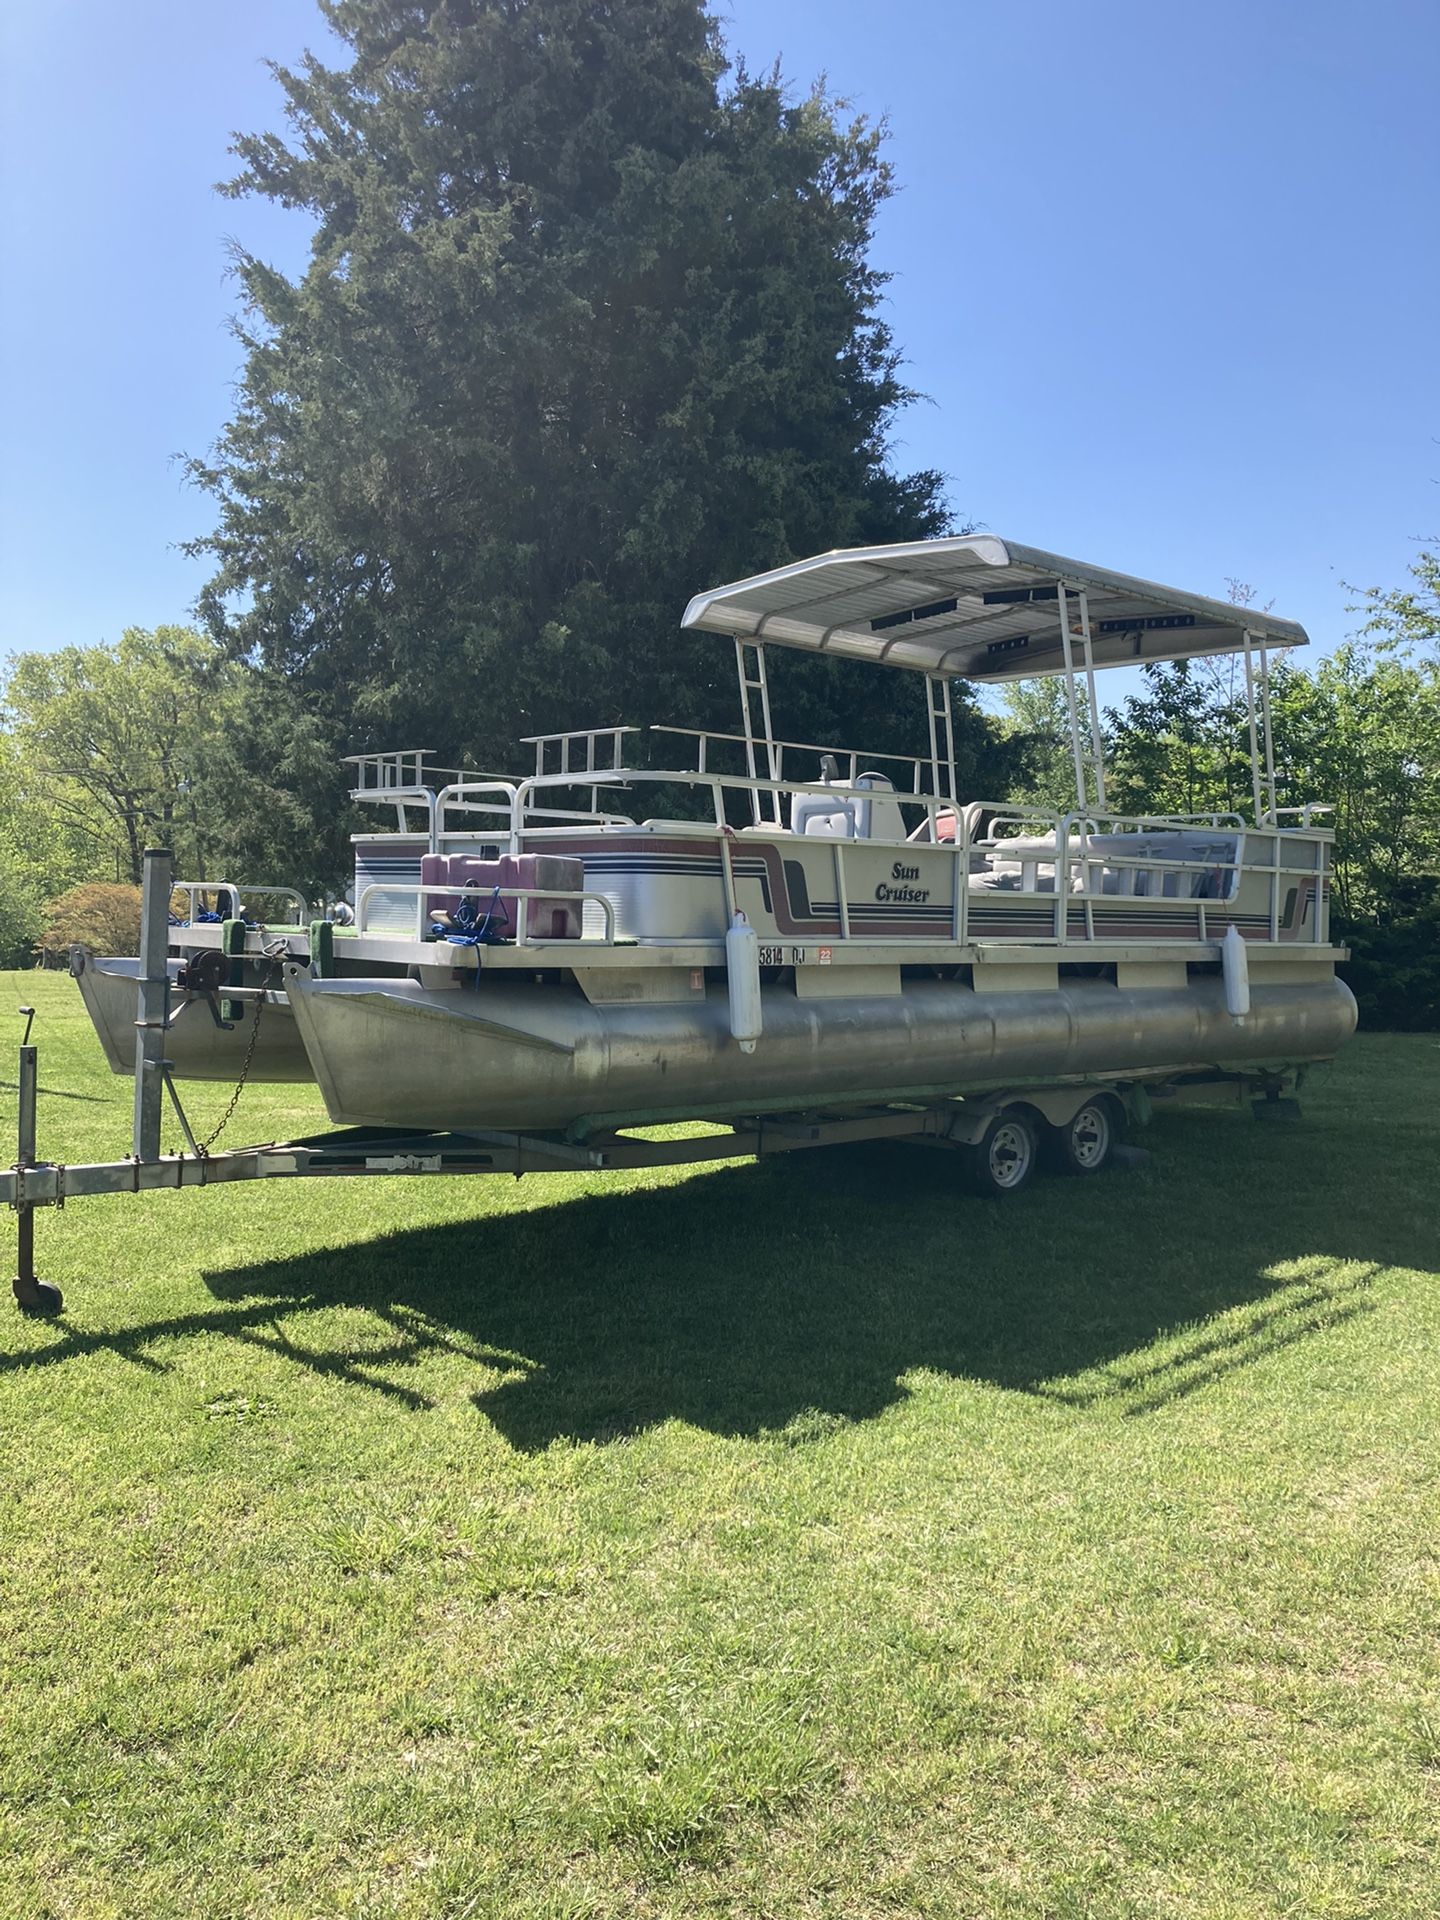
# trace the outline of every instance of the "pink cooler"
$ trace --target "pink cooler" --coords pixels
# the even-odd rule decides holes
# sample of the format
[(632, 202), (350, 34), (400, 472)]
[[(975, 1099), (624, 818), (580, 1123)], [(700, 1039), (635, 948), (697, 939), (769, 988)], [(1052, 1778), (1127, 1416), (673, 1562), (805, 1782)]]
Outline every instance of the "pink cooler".
[[(583, 861), (573, 857), (543, 854), (506, 855), (492, 861), (471, 855), (424, 855), (420, 866), (423, 887), (451, 885), (471, 893), (483, 913), (499, 887), (491, 929), (512, 940), (517, 931), (519, 903), (513, 896), (513, 888), (577, 895), (573, 898), (529, 901), (526, 911), (527, 939), (578, 939), (582, 933), (584, 872)], [(459, 894), (452, 896), (431, 895), (426, 902), (426, 912), (454, 912), (459, 903)]]

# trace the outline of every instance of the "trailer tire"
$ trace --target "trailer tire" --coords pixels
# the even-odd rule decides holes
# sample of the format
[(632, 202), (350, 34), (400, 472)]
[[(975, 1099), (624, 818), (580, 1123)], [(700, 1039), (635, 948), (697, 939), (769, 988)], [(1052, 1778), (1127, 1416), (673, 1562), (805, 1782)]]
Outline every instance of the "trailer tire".
[(1046, 1141), (1047, 1159), (1055, 1171), (1074, 1177), (1088, 1177), (1100, 1172), (1108, 1163), (1119, 1134), (1119, 1111), (1113, 1097), (1101, 1093), (1082, 1105), (1066, 1124), (1048, 1128)]
[(1039, 1155), (1039, 1136), (1036, 1121), (1027, 1109), (1017, 1106), (1003, 1109), (992, 1118), (979, 1142), (967, 1149), (968, 1171), (971, 1186), (986, 1197), (999, 1199), (1017, 1191), (1033, 1177)]

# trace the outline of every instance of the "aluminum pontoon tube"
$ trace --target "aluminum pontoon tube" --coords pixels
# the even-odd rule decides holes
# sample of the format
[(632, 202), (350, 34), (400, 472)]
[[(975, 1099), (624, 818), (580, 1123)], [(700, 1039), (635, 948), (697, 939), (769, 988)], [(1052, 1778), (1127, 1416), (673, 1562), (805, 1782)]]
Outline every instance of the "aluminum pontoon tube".
[(446, 1128), (551, 1129), (576, 1127), (597, 1116), (632, 1124), (671, 1118), (721, 1117), (816, 1104), (845, 1105), (1084, 1077), (1298, 1064), (1329, 1058), (1355, 1028), (1355, 1003), (1346, 985), (1327, 974), (1312, 984), (1255, 985), (1244, 1024), (1231, 1020), (1219, 974), (1193, 978), (1185, 990), (1121, 989), (1102, 980), (1078, 980), (1051, 991), (979, 992), (961, 982), (908, 982), (900, 996), (810, 1000), (781, 987), (764, 990), (764, 1041), (747, 1057), (732, 1040), (723, 986), (698, 1003), (592, 1005), (577, 988), (492, 979), (481, 988), (429, 989), (410, 981), (312, 980), (302, 968), (289, 968), (286, 986), (331, 1119), (339, 1123)]
[[(164, 1031), (163, 1050), (178, 1079), (235, 1082), (249, 1045), (252, 1015), (247, 1005), (244, 1019), (227, 1027), (217, 1026), (203, 997), (188, 1000), (173, 986), (183, 963), (171, 958), (166, 964), (171, 986), (169, 1011), (172, 1024)], [(140, 962), (133, 958), (85, 959), (75, 978), (112, 1072), (128, 1076), (134, 1071), (136, 1000)], [(279, 992), (268, 1002), (248, 1077), (254, 1082), (312, 1082), (314, 1077), (289, 1004)]]

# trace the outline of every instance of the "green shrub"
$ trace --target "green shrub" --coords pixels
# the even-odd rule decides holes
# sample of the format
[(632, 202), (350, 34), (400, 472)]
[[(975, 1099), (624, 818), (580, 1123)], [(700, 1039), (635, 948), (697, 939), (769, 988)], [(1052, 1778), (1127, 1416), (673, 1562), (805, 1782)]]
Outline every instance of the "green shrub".
[(1337, 916), (1332, 938), (1351, 949), (1352, 959), (1339, 970), (1357, 997), (1362, 1026), (1397, 1031), (1440, 1031), (1440, 876), (1416, 876), (1397, 881), (1374, 917), (1345, 920)]
[(141, 891), (133, 885), (110, 883), (87, 883), (73, 888), (46, 903), (38, 944), (42, 950), (63, 951), (73, 944), (81, 944), (100, 955), (134, 954), (139, 948)]

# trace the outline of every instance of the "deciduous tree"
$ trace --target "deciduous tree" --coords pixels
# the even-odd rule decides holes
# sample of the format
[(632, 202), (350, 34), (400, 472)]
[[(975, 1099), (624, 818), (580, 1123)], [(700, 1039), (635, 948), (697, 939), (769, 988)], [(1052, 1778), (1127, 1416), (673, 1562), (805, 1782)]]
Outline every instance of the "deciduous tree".
[(29, 965), (42, 927), (44, 902), (83, 875), (93, 857), (87, 845), (62, 820), (56, 808), (53, 782), (24, 760), (12, 735), (0, 728), (0, 966), (11, 967)]
[(173, 846), (183, 870), (202, 878), (224, 823), (224, 801), (215, 788), (231, 747), (226, 733), (242, 698), (243, 674), (206, 636), (185, 628), (162, 626), (152, 631), (128, 628), (118, 643), (20, 654), (11, 660), (4, 686), (4, 717), (13, 756), (32, 789), (43, 783), (46, 807), (72, 847), (84, 850), (95, 873), (138, 883), (146, 842)]

